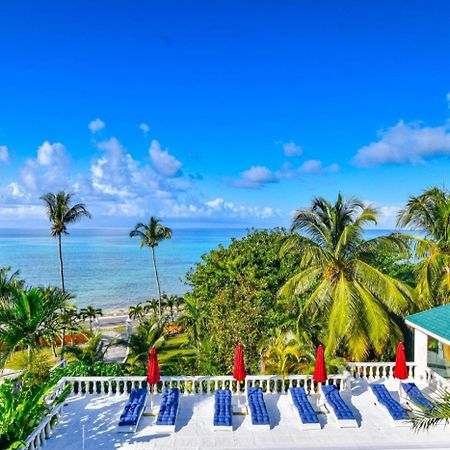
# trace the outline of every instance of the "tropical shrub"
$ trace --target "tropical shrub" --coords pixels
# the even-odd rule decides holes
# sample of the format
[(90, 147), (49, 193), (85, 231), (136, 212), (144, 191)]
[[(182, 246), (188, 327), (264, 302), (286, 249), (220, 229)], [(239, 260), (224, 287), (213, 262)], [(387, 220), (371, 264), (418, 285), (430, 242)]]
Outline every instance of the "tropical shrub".
[(250, 232), (242, 240), (233, 239), (231, 245), (226, 248), (222, 246), (202, 256), (203, 262), (198, 264), (187, 276), (191, 290), (185, 297), (185, 303), (179, 322), (184, 325), (191, 338), (192, 343), (198, 346), (201, 341), (206, 340), (211, 344), (210, 354), (211, 362), (219, 373), (230, 373), (232, 369), (235, 343), (239, 342), (244, 346), (246, 363), (250, 372), (258, 372), (261, 340), (281, 325), (279, 311), (278, 291), (295, 272), (300, 261), (299, 254), (292, 253), (281, 257), (280, 250), (290, 233), (282, 229), (273, 230), (257, 230)]

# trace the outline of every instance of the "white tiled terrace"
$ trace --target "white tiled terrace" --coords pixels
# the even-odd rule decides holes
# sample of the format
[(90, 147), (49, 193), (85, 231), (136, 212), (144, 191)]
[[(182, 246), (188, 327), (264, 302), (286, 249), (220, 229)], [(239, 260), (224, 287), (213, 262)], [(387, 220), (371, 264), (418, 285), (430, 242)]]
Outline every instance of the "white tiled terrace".
[[(82, 450), (84, 429), (84, 449), (115, 449), (138, 450), (158, 448), (163, 449), (364, 449), (450, 449), (450, 428), (439, 427), (427, 432), (416, 433), (408, 427), (394, 427), (382, 409), (374, 405), (369, 391), (367, 379), (352, 379), (348, 389), (340, 393), (357, 416), (359, 428), (339, 429), (330, 414), (319, 413), (322, 430), (302, 431), (296, 410), (291, 407), (289, 394), (269, 393), (264, 394), (271, 422), (271, 430), (256, 430), (249, 427), (250, 416), (233, 416), (233, 431), (213, 431), (213, 409), (214, 399), (212, 393), (182, 395), (175, 433), (157, 433), (152, 425), (155, 418), (143, 416), (137, 432), (126, 434), (116, 432), (117, 423), (127, 397), (126, 395), (84, 395), (70, 397), (63, 408), (61, 420), (45, 443), (48, 450)], [(383, 381), (397, 399), (398, 380), (390, 378), (375, 381)], [(309, 399), (314, 406), (316, 401), (314, 394)]]

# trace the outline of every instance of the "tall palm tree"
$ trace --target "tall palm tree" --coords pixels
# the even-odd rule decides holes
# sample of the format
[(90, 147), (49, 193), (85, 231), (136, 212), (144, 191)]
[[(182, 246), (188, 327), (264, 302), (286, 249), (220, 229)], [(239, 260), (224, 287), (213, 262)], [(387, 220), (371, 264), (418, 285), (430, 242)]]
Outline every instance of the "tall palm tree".
[(158, 300), (158, 320), (161, 321), (161, 292), (155, 256), (155, 247), (159, 245), (159, 243), (166, 239), (170, 239), (172, 236), (172, 230), (169, 228), (162, 225), (160, 220), (153, 216), (150, 219), (148, 224), (141, 223), (137, 223), (134, 229), (129, 234), (130, 238), (136, 237), (140, 238), (140, 244), (141, 248), (148, 247), (151, 249), (154, 274), (157, 286)]
[(48, 291), (38, 288), (33, 288), (26, 291), (22, 291), (8, 300), (0, 300), (0, 322), (2, 325), (0, 328), (0, 367), (4, 367), (4, 365), (9, 356), (18, 348), (25, 348), (28, 350), (29, 364), (31, 361), (31, 353), (39, 348), (43, 340), (51, 341), (61, 332), (58, 318), (59, 312), (65, 308), (69, 308), (70, 295), (60, 295), (55, 291)]
[(425, 306), (429, 307), (448, 302), (450, 293), (450, 192), (435, 187), (424, 191), (421, 195), (410, 197), (405, 207), (398, 214), (398, 226), (421, 230), (426, 234), (423, 239), (415, 237), (416, 249), (416, 255), (420, 260), (416, 267), (417, 289), (422, 299), (426, 302)]
[(56, 194), (50, 192), (42, 196), (41, 198), (46, 208), (47, 215), (51, 224), (51, 235), (57, 238), (58, 246), (59, 265), (61, 284), (61, 288), (63, 292), (65, 291), (64, 270), (62, 252), (62, 244), (61, 240), (63, 235), (68, 235), (67, 226), (72, 223), (79, 221), (84, 217), (91, 218), (91, 215), (84, 204), (80, 203), (72, 205), (71, 203), (73, 194), (61, 191)]
[(89, 319), (89, 324), (91, 333), (93, 331), (93, 327), (92, 326), (93, 322), (97, 317), (98, 316), (103, 316), (103, 313), (101, 308), (96, 308), (91, 305), (89, 305), (84, 308), (81, 308), (79, 313), (79, 317), (83, 320)]
[(411, 311), (415, 292), (409, 286), (381, 272), (370, 264), (374, 253), (380, 250), (401, 252), (408, 255), (408, 247), (400, 235), (391, 235), (365, 240), (363, 236), (363, 226), (377, 223), (377, 211), (359, 200), (351, 198), (346, 200), (339, 194), (334, 205), (323, 198), (317, 198), (313, 200), (311, 207), (297, 211), (294, 217), (292, 229), (304, 233), (288, 241), (282, 251), (298, 251), (299, 241), (302, 255), (299, 271), (282, 287), (280, 294), (292, 297), (307, 294), (307, 299), (302, 310), (302, 314), (315, 314), (319, 311), (325, 320), (327, 332), (326, 347), (329, 353), (334, 353), (342, 346), (347, 355), (357, 360), (365, 358), (371, 349), (379, 356), (387, 346), (392, 350), (403, 335), (395, 319), (395, 314), (403, 314)]

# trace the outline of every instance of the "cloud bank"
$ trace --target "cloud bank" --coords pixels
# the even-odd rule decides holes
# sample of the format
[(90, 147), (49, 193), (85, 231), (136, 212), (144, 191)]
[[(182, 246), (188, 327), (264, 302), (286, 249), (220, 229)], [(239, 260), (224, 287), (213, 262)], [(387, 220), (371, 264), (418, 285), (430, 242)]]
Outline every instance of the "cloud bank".
[(373, 167), (386, 164), (402, 164), (406, 163), (415, 164), (423, 163), (432, 158), (450, 154), (450, 128), (448, 124), (436, 127), (426, 127), (419, 124), (405, 124), (402, 120), (398, 124), (388, 129), (379, 132), (379, 139), (359, 149), (351, 163), (358, 167)]

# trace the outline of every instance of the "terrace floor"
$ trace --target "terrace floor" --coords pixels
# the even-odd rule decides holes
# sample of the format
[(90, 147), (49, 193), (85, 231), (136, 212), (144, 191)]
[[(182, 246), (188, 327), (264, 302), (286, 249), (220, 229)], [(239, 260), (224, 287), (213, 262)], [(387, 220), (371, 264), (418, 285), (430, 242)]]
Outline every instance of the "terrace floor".
[[(271, 430), (254, 430), (249, 427), (250, 416), (233, 416), (233, 432), (219, 431), (214, 432), (212, 427), (214, 399), (212, 395), (181, 396), (176, 432), (172, 434), (155, 432), (152, 426), (154, 418), (143, 416), (136, 434), (117, 433), (116, 428), (126, 397), (122, 396), (88, 396), (69, 399), (63, 410), (63, 416), (53, 435), (46, 443), (47, 450), (118, 449), (128, 450), (161, 449), (301, 449), (346, 449), (450, 449), (450, 428), (439, 427), (427, 432), (415, 433), (408, 427), (394, 427), (385, 413), (373, 404), (366, 381), (360, 380), (354, 382), (351, 395), (346, 393), (342, 395), (356, 414), (360, 427), (351, 429), (339, 429), (329, 414), (319, 414), (322, 430), (304, 431), (300, 429), (297, 412), (290, 405), (290, 395), (266, 394), (265, 399), (271, 421)], [(386, 381), (386, 385), (392, 393), (398, 385), (398, 380)], [(85, 446), (82, 446), (84, 424)], [(315, 399), (312, 395), (311, 401), (314, 405)]]

